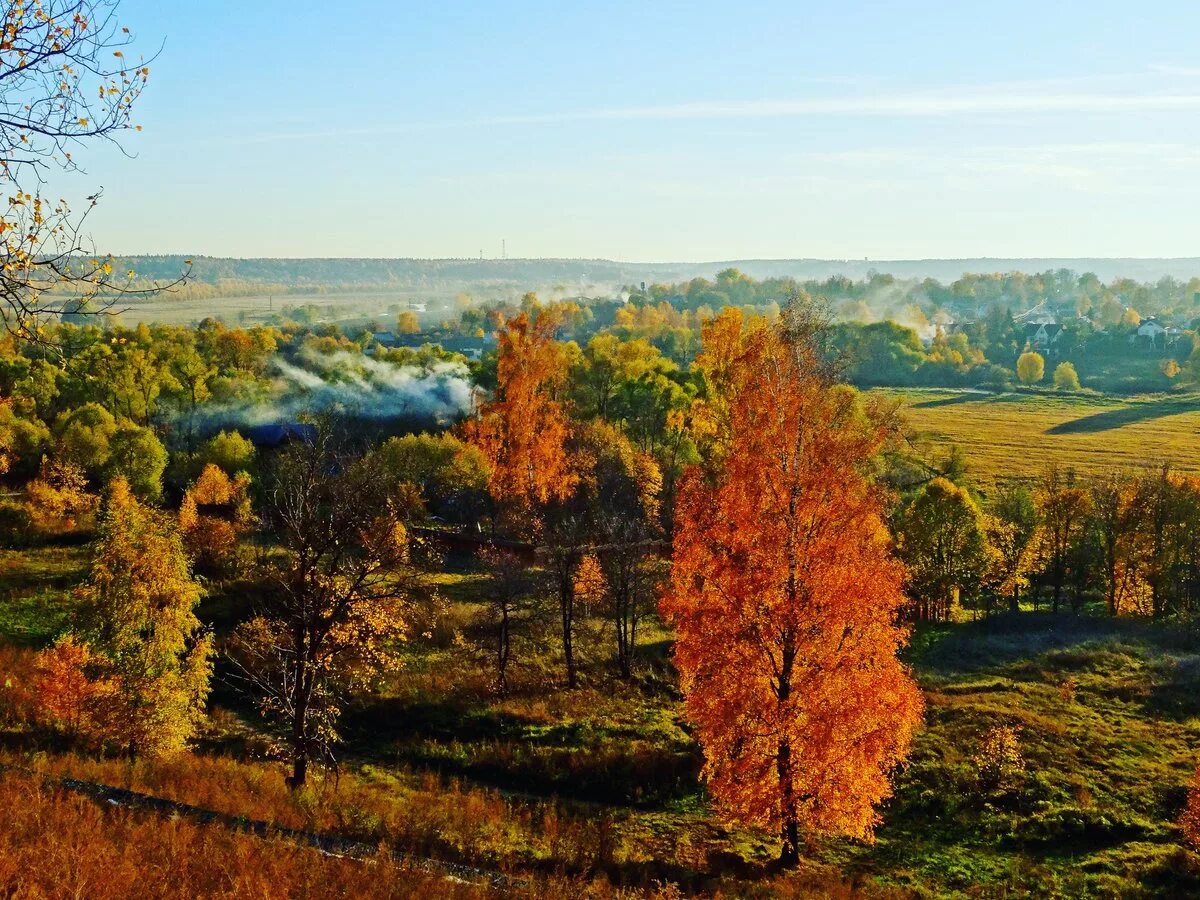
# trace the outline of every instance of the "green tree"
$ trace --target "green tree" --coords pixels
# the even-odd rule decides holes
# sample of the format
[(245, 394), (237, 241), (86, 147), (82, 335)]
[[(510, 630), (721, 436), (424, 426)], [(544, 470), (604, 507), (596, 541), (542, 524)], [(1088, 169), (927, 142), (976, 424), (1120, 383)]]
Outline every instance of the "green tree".
[(974, 501), (964, 489), (944, 478), (935, 478), (915, 497), (899, 511), (895, 525), (898, 554), (907, 566), (909, 593), (914, 602), (916, 618), (923, 620), (948, 620), (954, 604), (961, 596), (976, 596), (990, 564), (982, 514)]
[(110, 441), (117, 430), (117, 423), (111, 413), (97, 403), (86, 403), (60, 415), (55, 424), (56, 440), (55, 444), (56, 454), (62, 461), (77, 465), (93, 477), (97, 477), (108, 463), (111, 455)]
[(422, 433), (391, 438), (375, 451), (374, 455), (394, 496), (398, 499), (408, 485), (418, 490), (428, 512), (458, 520), (466, 520), (486, 509), (487, 498), (488, 472), (486, 460), (480, 450), (448, 433), (436, 435)]
[(122, 477), (136, 496), (141, 500), (158, 502), (162, 494), (162, 477), (168, 462), (168, 453), (151, 429), (126, 422), (118, 426), (109, 441), (110, 452), (107, 467), (110, 477)]
[(212, 643), (194, 614), (202, 591), (193, 579), (179, 533), (166, 515), (139, 503), (124, 478), (117, 477), (110, 483), (99, 531), (98, 547), (86, 584), (79, 589), (81, 634), (91, 649), (104, 660), (100, 671), (116, 685), (102, 723), (104, 737), (135, 755), (158, 755), (178, 751), (190, 739), (201, 719), (209, 687)]
[(222, 431), (202, 444), (198, 452), (198, 470), (209, 464), (215, 465), (228, 475), (233, 476), (240, 472), (250, 472), (255, 462), (256, 452), (253, 443), (236, 431)]

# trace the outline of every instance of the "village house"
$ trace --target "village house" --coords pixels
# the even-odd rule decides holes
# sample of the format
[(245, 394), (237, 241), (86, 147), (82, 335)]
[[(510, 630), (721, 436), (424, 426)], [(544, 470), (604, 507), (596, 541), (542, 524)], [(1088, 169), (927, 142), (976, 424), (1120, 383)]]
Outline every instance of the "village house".
[(1030, 322), (1025, 324), (1023, 332), (1026, 343), (1035, 350), (1050, 349), (1057, 343), (1063, 332), (1063, 326), (1056, 322)]

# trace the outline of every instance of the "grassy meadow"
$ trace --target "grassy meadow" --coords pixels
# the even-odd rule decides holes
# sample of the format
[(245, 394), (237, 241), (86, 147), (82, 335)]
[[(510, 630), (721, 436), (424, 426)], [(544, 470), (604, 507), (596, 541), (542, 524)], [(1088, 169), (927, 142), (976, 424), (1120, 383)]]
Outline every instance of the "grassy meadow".
[[(580, 632), (584, 684), (574, 692), (561, 688), (560, 661), (531, 628), (519, 644), (512, 693), (500, 698), (490, 687), (481, 578), (465, 569), (436, 576), (438, 620), (407, 645), (407, 665), (376, 694), (358, 700), (344, 718), (341, 768), (296, 794), (287, 790), (271, 737), (258, 730), (255, 713), (219, 686), (197, 750), (158, 762), (84, 756), (3, 716), (6, 699), (0, 695), (0, 763), (127, 788), (222, 812), (360, 840), (383, 848), (503, 873), (517, 886), (503, 892), (540, 896), (903, 897), (1180, 895), (1200, 890), (1200, 869), (1174, 827), (1200, 742), (1200, 658), (1186, 634), (1141, 621), (1033, 614), (920, 628), (906, 654), (926, 696), (927, 718), (873, 843), (814, 838), (798, 872), (779, 876), (770, 866), (777, 849), (770, 835), (727, 825), (711, 807), (699, 780), (700, 754), (679, 714), (667, 632), (651, 621), (633, 682), (614, 677), (603, 621), (585, 615)], [(92, 878), (131, 841), (146, 845), (152, 855), (187, 846), (183, 876), (207, 894), (263, 884), (252, 875), (263, 854), (257, 839), (92, 804), (10, 772), (0, 775), (0, 793), (31, 798), (8, 807), (6, 856), (27, 858), (34, 811), (48, 824), (38, 840), (61, 855), (90, 828), (90, 856), (72, 871)], [(70, 583), (83, 573), (77, 548), (48, 547), (0, 554), (0, 683), (19, 690), (33, 655), (70, 617)], [(422, 891), (444, 895), (429, 876), (374, 862), (326, 861), (310, 850), (294, 849), (288, 889), (262, 895), (312, 895), (312, 880), (295, 880), (308, 861), (356, 896), (405, 896)], [(1016, 758), (999, 779), (984, 777), (985, 736), (999, 725), (1016, 734)], [(37, 868), (0, 865), (0, 893), (35, 891)], [(223, 880), (203, 865), (208, 852), (231, 859)], [(493, 888), (455, 883), (456, 896), (491, 896)], [(357, 875), (354, 867), (373, 867), (377, 880)]]
[(1088, 475), (1123, 469), (1132, 471), (1167, 461), (1180, 472), (1200, 473), (1200, 395), (1151, 395), (1129, 399), (1043, 393), (989, 393), (939, 389), (886, 391), (901, 401), (910, 441), (917, 449), (943, 456), (953, 444), (964, 450), (972, 479), (985, 484), (1013, 478), (1028, 479), (1037, 477), (1051, 461)]

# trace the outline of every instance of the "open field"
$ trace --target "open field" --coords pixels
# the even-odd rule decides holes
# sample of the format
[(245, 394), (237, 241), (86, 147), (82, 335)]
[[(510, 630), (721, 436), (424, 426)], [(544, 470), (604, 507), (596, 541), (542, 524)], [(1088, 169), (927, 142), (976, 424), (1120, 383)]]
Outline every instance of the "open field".
[(983, 484), (1011, 478), (1036, 478), (1052, 461), (1086, 475), (1118, 469), (1134, 470), (1165, 461), (1182, 472), (1200, 473), (1200, 395), (1164, 395), (1128, 399), (1015, 393), (995, 394), (967, 391), (903, 389), (885, 392), (901, 399), (910, 439), (915, 447), (941, 457), (953, 444), (965, 451), (971, 477)]

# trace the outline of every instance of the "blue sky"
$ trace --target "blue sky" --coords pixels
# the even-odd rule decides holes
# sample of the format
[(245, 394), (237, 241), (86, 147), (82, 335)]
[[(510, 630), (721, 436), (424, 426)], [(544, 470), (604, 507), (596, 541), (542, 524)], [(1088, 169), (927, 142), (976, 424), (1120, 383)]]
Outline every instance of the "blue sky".
[(433, 3), (122, 0), (122, 16), (149, 50), (167, 40), (137, 114), (146, 130), (125, 142), (135, 159), (100, 149), (82, 156), (87, 178), (67, 180), (68, 191), (105, 190), (90, 226), (101, 250), (259, 256), (497, 256), (504, 239), (510, 256), (596, 256), (632, 260), (704, 260), (753, 257), (1200, 256), (1200, 4), (1193, 2), (791, 2)]

